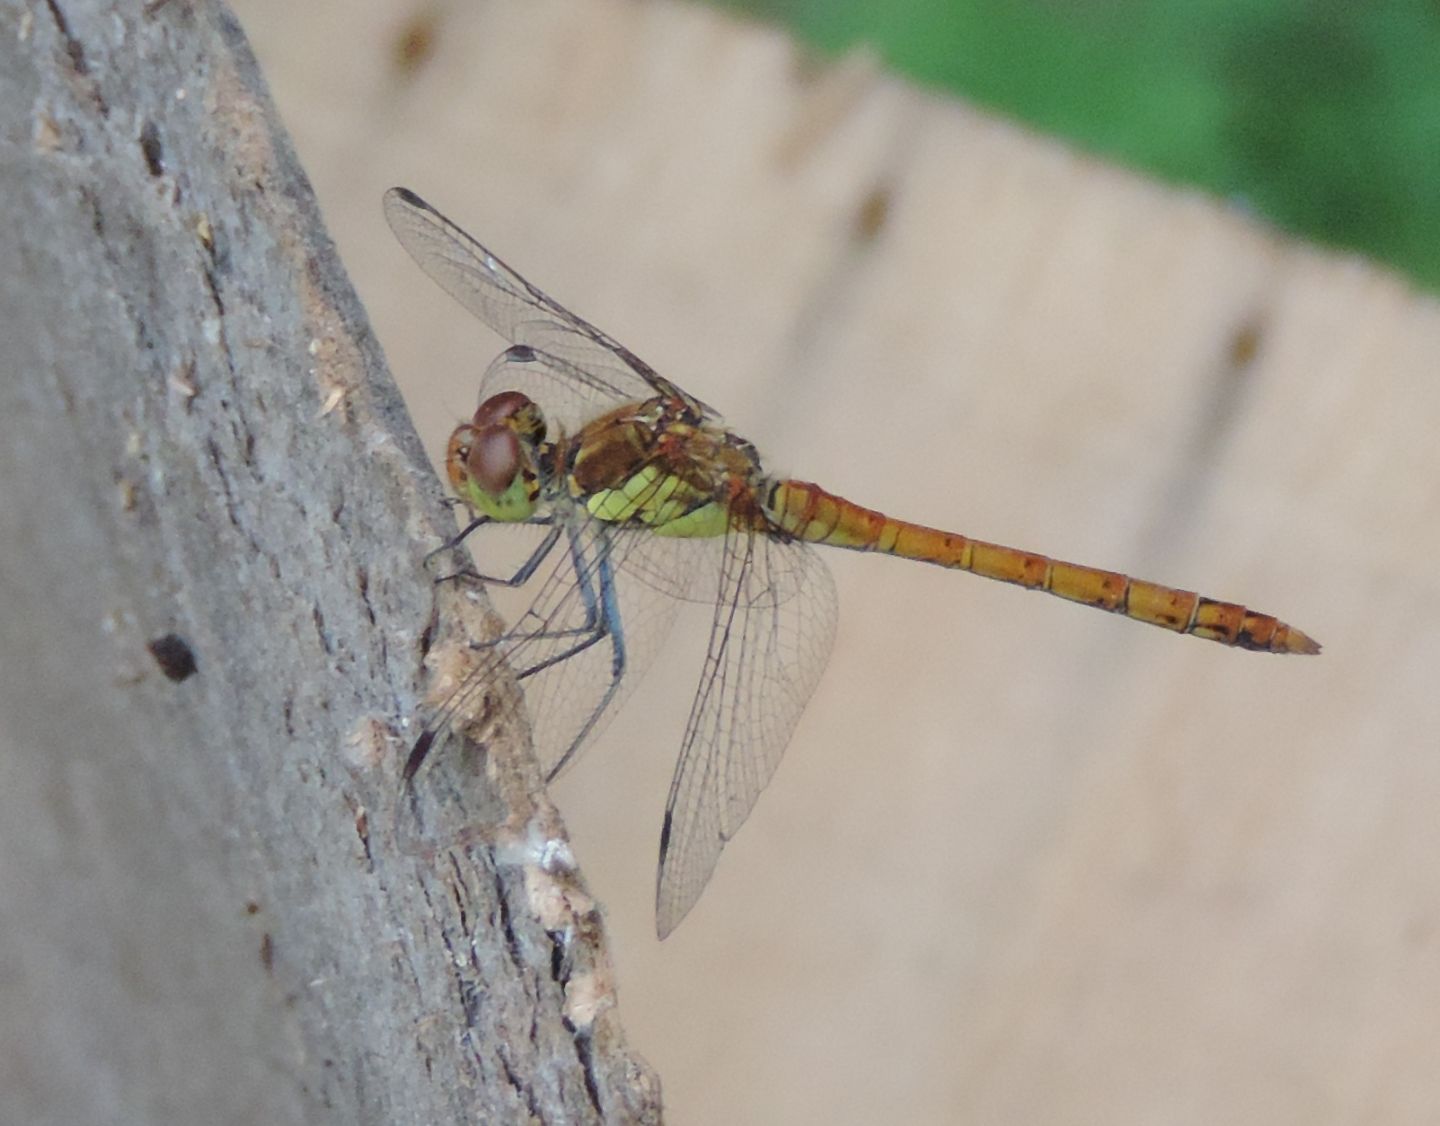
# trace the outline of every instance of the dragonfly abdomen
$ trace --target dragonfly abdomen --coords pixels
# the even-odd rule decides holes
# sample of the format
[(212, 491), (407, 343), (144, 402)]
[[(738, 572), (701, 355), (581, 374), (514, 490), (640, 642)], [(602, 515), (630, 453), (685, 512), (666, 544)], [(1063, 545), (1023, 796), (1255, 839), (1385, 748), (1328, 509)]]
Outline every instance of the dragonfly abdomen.
[(808, 482), (781, 480), (772, 483), (766, 492), (765, 514), (783, 531), (805, 541), (861, 551), (873, 551), (965, 571), (1129, 617), (1134, 620), (1230, 645), (1258, 651), (1310, 654), (1319, 653), (1320, 646), (1301, 631), (1273, 617), (1236, 604), (1106, 571), (898, 520), (846, 500)]

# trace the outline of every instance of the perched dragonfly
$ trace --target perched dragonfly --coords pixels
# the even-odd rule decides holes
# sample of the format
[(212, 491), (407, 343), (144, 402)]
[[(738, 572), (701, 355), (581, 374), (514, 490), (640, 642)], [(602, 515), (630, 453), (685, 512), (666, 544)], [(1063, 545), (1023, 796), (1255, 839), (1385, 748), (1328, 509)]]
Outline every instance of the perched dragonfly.
[(506, 663), (524, 689), (541, 766), (552, 779), (574, 760), (654, 655), (682, 600), (714, 605), (708, 647), (672, 782), (661, 829), (656, 898), (657, 933), (664, 939), (695, 905), (727, 841), (738, 831), (771, 776), (829, 657), (838, 613), (834, 585), (813, 544), (888, 554), (982, 575), (1227, 645), (1275, 653), (1314, 654), (1321, 647), (1298, 629), (1243, 606), (890, 518), (806, 482), (768, 475), (753, 445), (729, 429), (713, 409), (661, 376), (621, 344), (558, 304), (410, 191), (395, 187), (385, 195), (385, 215), (400, 242), (430, 278), (511, 344), (485, 371), (474, 416), (453, 430), (445, 466), (456, 495), (475, 513), (470, 529), (491, 522), (535, 525), (539, 544), (514, 574), (486, 581), (539, 588), (528, 608), (499, 638), (480, 647), (478, 666), (428, 721), (403, 770), (408, 782), (439, 736), (474, 709)]

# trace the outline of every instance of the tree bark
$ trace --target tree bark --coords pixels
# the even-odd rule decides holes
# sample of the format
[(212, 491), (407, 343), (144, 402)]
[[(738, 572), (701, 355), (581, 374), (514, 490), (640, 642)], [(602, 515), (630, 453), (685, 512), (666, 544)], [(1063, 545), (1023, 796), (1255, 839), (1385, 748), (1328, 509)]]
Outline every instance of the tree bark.
[(484, 750), (437, 758), (412, 805), (399, 798), (407, 719), (421, 701), (424, 660), (457, 660), (487, 617), (468, 589), (432, 585), (420, 562), (454, 527), (243, 37), (223, 6), (175, 0), (160, 3), (0, 2), (0, 371), (0, 918), (0, 1119), (9, 1122), (406, 1122), (658, 1120), (658, 1081), (623, 1042), (598, 912), (568, 862), (563, 831), (524, 752), (524, 723), (497, 696)]

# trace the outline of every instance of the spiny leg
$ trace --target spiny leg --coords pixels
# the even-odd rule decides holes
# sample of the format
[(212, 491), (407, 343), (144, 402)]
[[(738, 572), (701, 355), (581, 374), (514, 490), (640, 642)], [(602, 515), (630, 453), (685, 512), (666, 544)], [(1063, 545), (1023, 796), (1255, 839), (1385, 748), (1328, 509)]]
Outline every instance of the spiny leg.
[[(527, 618), (537, 617), (533, 607), (528, 609), (516, 626), (498, 638), (475, 644), (477, 650), (496, 650), (502, 647), (512, 648), (518, 643), (575, 639), (574, 643), (529, 667), (516, 671), (517, 680), (523, 680), (581, 653), (609, 634), (617, 615), (614, 611), (614, 596), (597, 598), (593, 585), (597, 571), (606, 577), (603, 586), (609, 586), (609, 536), (598, 537), (595, 563), (588, 562), (579, 535), (571, 529), (569, 551), (576, 589), (584, 607), (584, 621), (578, 625), (556, 630), (547, 629), (545, 621), (539, 620), (534, 631), (526, 633), (523, 627)], [(441, 721), (426, 729), (417, 739), (402, 771), (402, 783), (408, 783), (419, 769), (441, 731), (445, 729), (459, 708), (460, 692), (443, 711)], [(496, 580), (505, 585), (521, 586), (553, 549), (562, 531), (562, 525), (555, 523), (540, 546), (510, 579)], [(613, 681), (606, 702), (614, 695)], [(551, 524), (548, 518), (537, 523)]]
[(615, 590), (613, 566), (607, 545), (600, 558), (597, 572), (600, 588), (600, 618), (596, 636), (586, 643), (585, 648), (606, 636), (610, 637), (612, 646), (610, 681), (602, 697), (569, 746), (548, 774), (547, 781), (554, 779), (571, 760), (609, 707), (620, 687), (626, 668), (626, 650), (623, 626)]
[[(553, 548), (560, 535), (560, 529), (551, 516), (531, 518), (516, 525), (542, 526), (550, 529), (541, 543), (513, 575), (506, 577), (486, 575), (470, 568), (435, 578), (436, 584), (459, 579), (514, 588), (524, 585)], [(476, 517), (454, 537), (425, 557), (425, 566), (438, 555), (455, 550), (475, 531), (483, 525), (493, 522), (490, 517), (482, 515)]]

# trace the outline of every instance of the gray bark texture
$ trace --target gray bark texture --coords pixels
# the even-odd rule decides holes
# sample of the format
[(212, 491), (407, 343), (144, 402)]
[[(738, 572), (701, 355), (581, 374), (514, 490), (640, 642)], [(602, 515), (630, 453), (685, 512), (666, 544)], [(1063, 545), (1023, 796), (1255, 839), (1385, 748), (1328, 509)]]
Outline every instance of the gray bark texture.
[(0, 776), (0, 1121), (7, 1123), (406, 1123), (658, 1120), (658, 1082), (622, 1041), (597, 911), (570, 868), (562, 829), (523, 753), (523, 728), (500, 697), (489, 702), (485, 753), (437, 755), (413, 801), (401, 801), (398, 777), (430, 661), (459, 661), (488, 618), (460, 583), (433, 587), (420, 561), (454, 526), (241, 33), (219, 4), (0, 0)]

